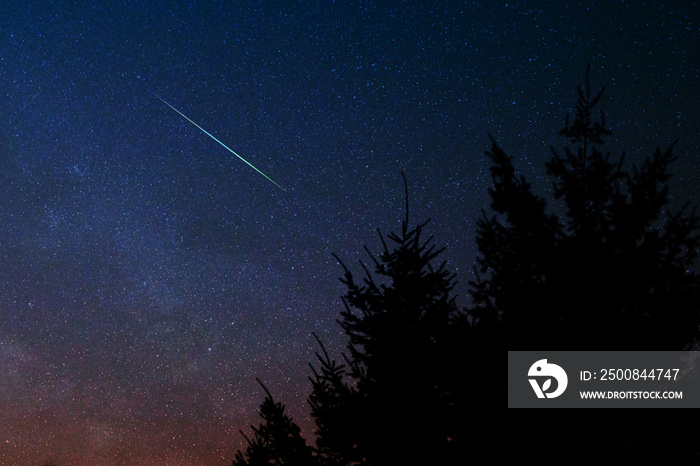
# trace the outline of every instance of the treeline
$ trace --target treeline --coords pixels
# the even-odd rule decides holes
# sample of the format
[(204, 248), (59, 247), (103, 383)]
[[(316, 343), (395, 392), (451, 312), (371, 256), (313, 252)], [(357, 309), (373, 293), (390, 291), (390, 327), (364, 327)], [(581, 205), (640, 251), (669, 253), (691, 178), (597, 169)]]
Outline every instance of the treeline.
[[(316, 426), (316, 445), (310, 445), (268, 390), (259, 410), (263, 423), (254, 428), (246, 449), (236, 453), (233, 465), (325, 465), (462, 464), (488, 452), (493, 459), (514, 455), (556, 464), (603, 453), (616, 460), (671, 459), (695, 464), (697, 449), (688, 435), (666, 436), (643, 434), (633, 428), (598, 442), (598, 449), (580, 449), (587, 436), (580, 428), (537, 431), (524, 422), (515, 422), (517, 442), (504, 439), (511, 431), (497, 411), (506, 407), (505, 352), (509, 350), (687, 350), (698, 338), (700, 286), (696, 265), (700, 219), (687, 203), (676, 211), (667, 211), (674, 146), (654, 151), (639, 166), (625, 167), (625, 153), (615, 156), (601, 149), (609, 134), (603, 112), (595, 113), (605, 88), (592, 94), (587, 70), (585, 86), (579, 87), (575, 112), (559, 133), (570, 143), (561, 150), (553, 150), (544, 170), (554, 183), (552, 200), (539, 197), (493, 138), (487, 155), (491, 163), (490, 209), (484, 209), (475, 234), (479, 253), (470, 290), (472, 301), (466, 308), (458, 306), (452, 293), (456, 277), (438, 257), (443, 251), (430, 236), (426, 237), (427, 222), (410, 227), (407, 191), (401, 232), (380, 236), (383, 248), (377, 253), (365, 247), (368, 258), (359, 278), (341, 261), (345, 308), (338, 321), (350, 339), (347, 350), (338, 360), (328, 353), (318, 338), (319, 350), (308, 371), (312, 389), (308, 401)], [(655, 447), (672, 444), (665, 456)], [(488, 450), (495, 439), (502, 449)], [(526, 454), (520, 449), (532, 446), (539, 446)]]

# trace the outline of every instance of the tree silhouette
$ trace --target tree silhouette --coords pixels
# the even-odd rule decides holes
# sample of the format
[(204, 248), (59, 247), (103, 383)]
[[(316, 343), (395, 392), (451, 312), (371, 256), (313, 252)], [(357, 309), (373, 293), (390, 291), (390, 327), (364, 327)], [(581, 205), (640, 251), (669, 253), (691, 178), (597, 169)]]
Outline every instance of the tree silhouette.
[[(625, 153), (615, 158), (599, 150), (609, 132), (603, 115), (592, 117), (605, 89), (591, 95), (588, 70), (585, 88), (579, 87), (574, 122), (568, 117), (561, 133), (575, 148), (554, 149), (545, 171), (553, 180), (553, 199), (549, 202), (536, 194), (523, 176), (517, 176), (512, 160), (493, 140), (488, 154), (492, 163), (491, 214), (479, 219), (476, 241), (479, 253), (470, 292), (474, 301), (468, 312), (457, 307), (452, 293), (456, 278), (443, 264), (432, 266), (442, 252), (423, 236), (428, 221), (409, 229), (408, 193), (400, 233), (379, 234), (383, 248), (377, 256), (365, 247), (372, 266), (359, 262), (364, 275), (359, 280), (340, 259), (346, 291), (339, 323), (349, 337), (348, 352), (340, 363), (332, 358), (316, 335), (320, 348), (311, 370), (312, 391), (308, 399), (317, 428), (316, 449), (307, 446), (296, 427), (268, 392), (260, 412), (266, 423), (257, 428), (245, 454), (238, 452), (233, 465), (271, 464), (368, 465), (401, 464), (463, 464), (466, 457), (488, 452), (494, 457), (509, 451), (528, 452), (530, 459), (559, 462), (573, 452), (594, 462), (599, 452), (617, 460), (648, 458), (638, 449), (658, 437), (609, 429), (597, 449), (581, 449), (593, 434), (580, 428), (558, 429), (556, 425), (544, 432), (532, 429), (531, 421), (508, 423), (519, 438), (498, 451), (488, 450), (486, 440), (503, 439), (502, 429), (487, 431), (489, 411), (469, 411), (466, 405), (505, 401), (505, 384), (500, 391), (494, 381), (502, 380), (503, 350), (551, 349), (556, 350), (670, 350), (687, 348), (698, 337), (700, 281), (695, 265), (700, 237), (700, 218), (685, 205), (674, 213), (664, 210), (669, 202), (669, 168), (674, 159), (673, 144), (663, 152), (659, 148), (638, 167), (624, 168)], [(673, 458), (685, 461), (694, 457), (693, 450), (676, 445)]]
[[(361, 406), (360, 395), (356, 388), (346, 383), (347, 371), (346, 364), (339, 364), (329, 356), (321, 340), (313, 333), (320, 347), (323, 354), (315, 353), (321, 367), (317, 370), (314, 365), (309, 364), (313, 374), (309, 379), (312, 385), (312, 392), (307, 400), (311, 407), (311, 413), (315, 420), (317, 427), (317, 439), (316, 444), (321, 464), (328, 466), (341, 465), (364, 462), (364, 457), (358, 449), (358, 434), (363, 435), (363, 413), (359, 410)], [(353, 364), (345, 358), (348, 365)]]
[(270, 392), (260, 380), (256, 379), (267, 395), (260, 407), (260, 415), (264, 421), (258, 428), (251, 426), (254, 432), (252, 441), (241, 431), (248, 444), (245, 453), (238, 451), (233, 461), (233, 466), (283, 465), (298, 466), (308, 466), (314, 464), (313, 449), (307, 445), (305, 440), (301, 436), (299, 427), (284, 412), (284, 405), (279, 402), (275, 402)]
[(552, 158), (546, 165), (548, 175), (552, 175), (554, 198), (563, 200), (566, 211), (564, 221), (547, 211), (547, 202), (534, 194), (524, 177), (516, 177), (512, 160), (493, 140), (487, 155), (491, 158), (494, 187), (490, 189), (493, 215), (484, 214), (478, 223), (477, 242), (480, 253), (471, 292), (476, 306), (474, 315), (485, 323), (502, 325), (508, 348), (520, 350), (544, 348), (562, 350), (602, 349), (609, 350), (679, 350), (688, 347), (698, 335), (699, 278), (694, 268), (698, 244), (698, 215), (686, 205), (674, 213), (663, 210), (669, 201), (669, 166), (674, 161), (673, 144), (663, 152), (659, 148), (639, 166), (627, 171), (623, 169), (625, 154), (615, 159), (599, 150), (610, 131), (606, 129), (604, 114), (594, 121), (592, 112), (601, 99), (604, 89), (592, 96), (591, 92), (588, 67), (585, 89), (579, 87), (574, 122), (568, 116), (561, 134), (577, 147), (566, 147), (562, 155), (552, 148)]
[[(511, 158), (493, 140), (488, 155), (492, 163), (493, 186), (490, 190), (492, 214), (484, 213), (478, 224), (477, 239), (479, 254), (471, 291), (475, 306), (471, 313), (476, 323), (472, 330), (477, 347), (493, 347), (493, 341), (504, 350), (680, 350), (689, 347), (698, 336), (699, 282), (696, 265), (698, 241), (698, 216), (686, 203), (676, 212), (666, 211), (670, 198), (669, 177), (675, 143), (663, 151), (658, 148), (638, 166), (624, 169), (625, 153), (616, 158), (600, 150), (609, 134), (603, 113), (596, 112), (605, 88), (592, 94), (588, 67), (584, 87), (579, 87), (574, 119), (568, 117), (560, 134), (572, 144), (561, 151), (554, 150), (545, 170), (553, 182), (553, 200), (537, 196), (524, 177), (517, 175)], [(506, 457), (525, 455), (534, 464), (559, 464), (563, 462), (643, 464), (656, 461), (697, 465), (698, 457), (692, 430), (679, 425), (674, 430), (671, 419), (657, 421), (667, 429), (651, 429), (646, 420), (628, 413), (622, 420), (584, 413), (572, 421), (544, 411), (540, 415), (544, 431), (532, 428), (532, 416), (514, 414), (508, 422), (512, 433)]]
[(364, 247), (374, 265), (373, 272), (361, 261), (364, 277), (360, 283), (336, 255), (345, 272), (340, 281), (347, 287), (340, 324), (351, 339), (346, 364), (337, 364), (327, 356), (318, 355), (321, 366), (312, 379), (313, 392), (309, 399), (318, 428), (318, 446), (323, 457), (377, 464), (401, 464), (407, 461), (443, 464), (456, 456), (463, 440), (462, 427), (457, 421), (464, 401), (461, 368), (463, 331), (469, 328), (451, 293), (456, 276), (447, 270), (444, 262), (435, 269), (432, 264), (442, 251), (431, 244), (433, 238), (423, 239), (422, 234), (427, 222), (408, 229), (408, 195), (406, 191), (406, 215), (399, 234), (391, 233), (387, 236), (392, 248), (380, 232), (383, 250), (377, 257)]
[(465, 311), (459, 309), (451, 292), (455, 283), (455, 275), (442, 264), (433, 268), (433, 261), (444, 251), (431, 245), (433, 238), (423, 239), (422, 234), (428, 221), (409, 230), (408, 190), (405, 178), (406, 210), (400, 234), (390, 233), (387, 240), (378, 232), (384, 249), (377, 257), (364, 247), (374, 265), (373, 273), (363, 262), (364, 279), (359, 283), (347, 266), (336, 256), (344, 271), (341, 281), (348, 289), (342, 300), (346, 304), (339, 323), (350, 337), (349, 355), (343, 355), (344, 363), (338, 363), (331, 358), (319, 338), (314, 335), (322, 351), (316, 353), (318, 365), (310, 364), (312, 391), (308, 399), (317, 427), (316, 449), (308, 448), (299, 434), (299, 429), (283, 413), (283, 406), (273, 402), (270, 392), (261, 406), (261, 415), (267, 423), (256, 429), (245, 453), (237, 452), (233, 466), (261, 464), (301, 464), (338, 465), (361, 464), (372, 465), (395, 464), (459, 464), (464, 457), (466, 423), (462, 417), (467, 400), (463, 373), (466, 335), (470, 328)]

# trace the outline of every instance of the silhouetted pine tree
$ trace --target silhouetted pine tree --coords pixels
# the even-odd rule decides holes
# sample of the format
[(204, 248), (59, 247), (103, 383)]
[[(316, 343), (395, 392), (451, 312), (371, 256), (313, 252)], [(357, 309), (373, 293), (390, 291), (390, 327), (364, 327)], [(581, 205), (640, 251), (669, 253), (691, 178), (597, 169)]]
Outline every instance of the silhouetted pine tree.
[[(402, 224), (400, 234), (388, 234), (391, 248), (380, 231), (383, 250), (377, 257), (365, 246), (374, 266), (374, 273), (363, 263), (364, 279), (358, 283), (350, 270), (335, 256), (344, 268), (343, 282), (348, 290), (343, 298), (346, 308), (341, 314), (341, 325), (350, 338), (347, 365), (338, 365), (324, 352), (320, 371), (314, 371), (313, 392), (309, 399), (318, 427), (318, 445), (320, 454), (332, 464), (355, 461), (367, 464), (452, 464), (463, 444), (463, 423), (457, 421), (465, 400), (461, 391), (464, 332), (468, 327), (451, 294), (455, 276), (445, 268), (445, 262), (435, 269), (431, 264), (443, 250), (431, 245), (432, 237), (426, 240), (421, 237), (426, 223), (408, 229), (408, 198), (406, 193), (406, 217)], [(346, 367), (350, 378), (343, 381)]]
[(554, 198), (563, 200), (567, 210), (565, 221), (546, 211), (546, 201), (535, 195), (523, 177), (517, 178), (512, 161), (494, 141), (488, 155), (493, 163), (491, 170), (494, 186), (491, 190), (493, 216), (483, 215), (478, 224), (477, 241), (480, 253), (471, 292), (476, 303), (475, 316), (492, 326), (499, 322), (504, 328), (508, 348), (514, 350), (536, 349), (679, 350), (692, 343), (698, 334), (699, 277), (694, 268), (698, 244), (698, 216), (686, 205), (674, 214), (663, 210), (669, 200), (669, 166), (674, 159), (672, 145), (664, 151), (658, 150), (638, 168), (623, 170), (624, 153), (616, 160), (598, 150), (608, 132), (603, 113), (597, 121), (591, 116), (605, 89), (592, 96), (587, 71), (585, 89), (579, 88), (574, 123), (568, 118), (561, 134), (577, 146), (574, 150), (566, 146), (563, 155), (553, 149), (553, 157), (545, 166), (554, 180)]
[(233, 461), (233, 466), (285, 465), (310, 466), (316, 463), (312, 449), (301, 436), (299, 427), (284, 412), (284, 404), (274, 401), (270, 392), (260, 381), (256, 379), (266, 392), (266, 397), (260, 407), (260, 415), (264, 421), (258, 428), (252, 427), (254, 434), (252, 441), (241, 431), (248, 444), (245, 453), (238, 451)]
[(358, 450), (358, 442), (362, 443), (364, 421), (362, 417), (360, 396), (356, 388), (347, 384), (347, 365), (338, 363), (330, 357), (321, 341), (314, 332), (315, 337), (321, 348), (323, 355), (316, 353), (320, 366), (318, 370), (309, 363), (314, 377), (308, 377), (312, 384), (312, 392), (308, 399), (317, 427), (316, 433), (317, 437), (316, 445), (319, 456), (320, 464), (327, 466), (338, 466), (356, 463), (362, 464), (364, 458)]

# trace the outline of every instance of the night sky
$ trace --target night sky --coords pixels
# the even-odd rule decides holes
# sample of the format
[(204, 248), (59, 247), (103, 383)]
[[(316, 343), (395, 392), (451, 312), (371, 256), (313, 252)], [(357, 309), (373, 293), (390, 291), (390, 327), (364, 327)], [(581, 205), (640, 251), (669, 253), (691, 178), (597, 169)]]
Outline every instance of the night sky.
[[(677, 139), (673, 186), (676, 200), (698, 200), (700, 150), (700, 8), (692, 2), (605, 1), (573, 4), (537, 1), (434, 2), (229, 1), (1, 2), (0, 16), (0, 464), (115, 465), (227, 465), (244, 442), (238, 430), (259, 422), (258, 407), (265, 394), (254, 379), (260, 378), (311, 438), (313, 426), (305, 400), (310, 391), (308, 364), (317, 348), (311, 332), (316, 332), (338, 359), (346, 341), (338, 324), (344, 290), (334, 252), (357, 271), (365, 243), (375, 252), (382, 246), (375, 229), (398, 230), (403, 216), (403, 171), (408, 179), (412, 223), (432, 218), (427, 232), (435, 235), (450, 269), (458, 273), (458, 303), (468, 305), (468, 285), (475, 256), (475, 224), (481, 208), (489, 206), (488, 133), (514, 158), (516, 166), (544, 195), (551, 185), (541, 176), (552, 145), (561, 148), (566, 142), (558, 135), (590, 63), (593, 87), (608, 86), (601, 104), (613, 133), (606, 148), (616, 153), (625, 148), (630, 164)], [(278, 188), (159, 100), (159, 95), (283, 187)]]

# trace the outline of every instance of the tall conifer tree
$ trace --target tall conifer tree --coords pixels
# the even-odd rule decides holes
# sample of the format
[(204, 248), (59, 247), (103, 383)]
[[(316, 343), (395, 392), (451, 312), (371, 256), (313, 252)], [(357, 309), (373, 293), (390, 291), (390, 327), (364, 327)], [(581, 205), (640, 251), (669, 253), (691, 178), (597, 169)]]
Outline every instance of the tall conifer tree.
[(478, 225), (477, 241), (480, 253), (471, 292), (477, 307), (475, 314), (487, 321), (499, 321), (503, 324), (509, 349), (523, 349), (679, 350), (690, 345), (698, 335), (699, 279), (695, 267), (698, 244), (698, 215), (686, 205), (674, 213), (663, 210), (669, 202), (669, 166), (674, 161), (673, 144), (664, 151), (658, 149), (639, 166), (624, 170), (625, 153), (616, 158), (599, 150), (609, 133), (603, 113), (595, 119), (594, 110), (601, 100), (604, 89), (592, 95), (587, 71), (585, 88), (579, 87), (574, 122), (567, 117), (565, 127), (560, 133), (576, 146), (565, 148), (563, 154), (555, 150), (546, 168), (553, 181), (554, 200), (563, 200), (566, 219), (547, 212), (547, 201), (535, 195), (524, 177), (517, 178), (512, 160), (495, 142), (487, 153), (493, 164), (491, 169), (494, 185), (490, 190), (493, 214), (483, 216)]
[[(432, 245), (432, 237), (424, 239), (422, 235), (427, 222), (409, 229), (408, 196), (406, 191), (406, 214), (399, 234), (389, 233), (388, 240), (379, 232), (383, 251), (377, 256), (365, 247), (373, 265), (373, 270), (363, 263), (364, 278), (360, 282), (338, 258), (345, 271), (342, 281), (347, 288), (340, 323), (350, 338), (347, 365), (337, 366), (327, 356), (321, 357), (321, 371), (315, 371), (314, 390), (310, 399), (319, 428), (318, 445), (326, 447), (328, 456), (343, 456), (372, 464), (401, 464), (405, 461), (421, 461), (436, 464), (455, 456), (464, 438), (460, 433), (463, 427), (458, 416), (465, 400), (461, 392), (463, 375), (460, 370), (464, 355), (462, 346), (466, 324), (452, 294), (455, 278), (444, 262), (435, 268), (433, 262), (443, 250)], [(330, 425), (343, 426), (341, 430), (329, 431)], [(341, 382), (346, 368), (350, 378)], [(334, 453), (332, 447), (343, 450)]]

